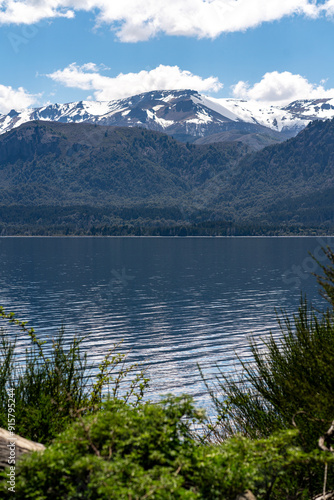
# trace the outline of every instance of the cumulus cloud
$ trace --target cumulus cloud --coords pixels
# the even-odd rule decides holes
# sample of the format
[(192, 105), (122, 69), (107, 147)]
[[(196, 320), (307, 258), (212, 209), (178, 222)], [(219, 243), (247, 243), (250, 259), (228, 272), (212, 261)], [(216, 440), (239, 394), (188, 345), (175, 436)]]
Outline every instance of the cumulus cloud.
[(297, 14), (315, 18), (325, 10), (329, 12), (332, 8), (333, 0), (327, 0), (328, 7), (324, 6), (321, 0), (168, 0), (144, 0), (123, 0), (119, 2), (112, 0), (0, 0), (0, 23), (20, 23), (29, 24), (37, 22), (44, 18), (65, 17), (73, 17), (76, 11), (95, 11), (97, 24), (107, 23), (113, 29), (120, 40), (126, 42), (144, 41), (160, 33), (171, 35), (215, 38), (224, 32), (230, 32), (244, 30), (257, 26), (262, 23), (278, 20), (285, 16), (291, 16)]
[(137, 73), (129, 73), (125, 74), (121, 73), (115, 77), (103, 76), (98, 70), (100, 69), (93, 63), (87, 63), (81, 66), (73, 63), (67, 67), (47, 75), (52, 80), (58, 82), (67, 87), (77, 88), (83, 90), (92, 91), (96, 100), (109, 100), (118, 99), (153, 90), (191, 89), (206, 92), (215, 92), (221, 89), (223, 86), (216, 77), (202, 78), (187, 71), (182, 70), (177, 66), (169, 66), (161, 65), (156, 68), (149, 71), (144, 70)]
[(58, 17), (62, 17), (73, 18), (75, 15), (74, 11), (68, 8), (64, 8), (62, 5), (63, 1), (53, 0), (0, 0), (0, 24), (34, 24), (44, 19), (48, 19)]
[(0, 85), (0, 114), (4, 114), (8, 113), (11, 109), (19, 109), (29, 107), (37, 103), (39, 95), (33, 95), (28, 93), (24, 88), (20, 87), (18, 89), (14, 89), (10, 86)]
[(327, 0), (322, 7), (322, 10), (330, 17), (334, 16), (334, 0)]
[(334, 89), (325, 89), (323, 80), (320, 84), (312, 84), (305, 78), (298, 74), (293, 74), (287, 71), (283, 72), (274, 71), (266, 74), (262, 77), (261, 81), (251, 85), (247, 82), (243, 81), (239, 81), (236, 85), (232, 87), (233, 94), (235, 98), (258, 101), (266, 103), (281, 105), (287, 104), (298, 99), (307, 99), (327, 97), (334, 97)]

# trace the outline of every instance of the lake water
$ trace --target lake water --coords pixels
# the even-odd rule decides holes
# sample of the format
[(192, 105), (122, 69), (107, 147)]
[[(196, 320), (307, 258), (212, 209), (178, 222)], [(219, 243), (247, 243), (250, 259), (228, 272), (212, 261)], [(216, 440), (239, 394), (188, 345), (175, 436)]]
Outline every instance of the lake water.
[(226, 370), (238, 370), (236, 353), (244, 359), (249, 356), (248, 337), (251, 333), (258, 337), (278, 331), (275, 310), (282, 308), (291, 314), (297, 311), (302, 290), (318, 307), (325, 302), (319, 299), (317, 281), (309, 273), (317, 269), (308, 252), (322, 259), (320, 247), (327, 244), (334, 245), (334, 238), (293, 237), (281, 238), (255, 237), (233, 238), (31, 238), (0, 238), (0, 304), (34, 327), (39, 336), (48, 339), (64, 324), (67, 340), (75, 334), (86, 335), (84, 344), (92, 363), (97, 363), (114, 343), (123, 340), (123, 351), (130, 350), (129, 362), (139, 361), (147, 367), (151, 382), (149, 396), (153, 399), (164, 393), (189, 393), (195, 396), (198, 404), (206, 406), (208, 401), (197, 367), (198, 362), (208, 378), (213, 377), (216, 372), (216, 363)]

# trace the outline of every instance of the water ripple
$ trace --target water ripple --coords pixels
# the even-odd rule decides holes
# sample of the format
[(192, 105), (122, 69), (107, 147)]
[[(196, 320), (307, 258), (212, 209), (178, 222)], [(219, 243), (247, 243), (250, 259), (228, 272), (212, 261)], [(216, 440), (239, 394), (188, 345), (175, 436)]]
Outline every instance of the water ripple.
[[(285, 307), (289, 314), (296, 312), (299, 302), (301, 286), (284, 282), (285, 273), (300, 262), (319, 245), (316, 238), (210, 238), (165, 239), (123, 238), (0, 238), (0, 253), (2, 264), (0, 271), (0, 304), (34, 326), (38, 334), (47, 340), (48, 347), (56, 331), (64, 324), (66, 342), (70, 342), (74, 335), (85, 335), (83, 345), (89, 357), (89, 364), (96, 367), (108, 350), (116, 343), (123, 341), (121, 349), (130, 351), (126, 363), (140, 362), (147, 368), (151, 381), (149, 396), (155, 399), (159, 394), (187, 392), (195, 396), (199, 404), (208, 406), (208, 398), (196, 364), (201, 366), (206, 377), (213, 379), (217, 373), (216, 363), (226, 372), (235, 373), (241, 368), (236, 355), (244, 360), (249, 359), (250, 353), (248, 340), (250, 335), (260, 338), (272, 331), (275, 335), (279, 334), (275, 309)], [(314, 279), (306, 275), (301, 284), (311, 299), (317, 303), (317, 289)], [(23, 354), (27, 341), (23, 337), (19, 341), (19, 353)]]

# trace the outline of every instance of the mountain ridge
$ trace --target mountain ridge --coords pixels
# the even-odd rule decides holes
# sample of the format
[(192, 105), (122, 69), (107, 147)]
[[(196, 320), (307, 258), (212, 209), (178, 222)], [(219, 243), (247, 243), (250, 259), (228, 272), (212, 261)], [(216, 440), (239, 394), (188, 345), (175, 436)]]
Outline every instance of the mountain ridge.
[(294, 136), (311, 121), (317, 119), (323, 120), (334, 117), (334, 99), (327, 98), (295, 101), (284, 107), (268, 106), (250, 101), (231, 99), (218, 99), (205, 96), (193, 90), (186, 89), (169, 91), (152, 91), (113, 101), (84, 101), (62, 104), (52, 104), (42, 107), (11, 111), (6, 115), (0, 115), (0, 134), (10, 130), (26, 122), (35, 120), (54, 121), (64, 123), (90, 123), (99, 125), (132, 127), (136, 126), (166, 133), (183, 142), (192, 142), (201, 141), (212, 142), (221, 140), (226, 141), (226, 136), (233, 131), (250, 144), (254, 143), (256, 150), (267, 144), (280, 142)]

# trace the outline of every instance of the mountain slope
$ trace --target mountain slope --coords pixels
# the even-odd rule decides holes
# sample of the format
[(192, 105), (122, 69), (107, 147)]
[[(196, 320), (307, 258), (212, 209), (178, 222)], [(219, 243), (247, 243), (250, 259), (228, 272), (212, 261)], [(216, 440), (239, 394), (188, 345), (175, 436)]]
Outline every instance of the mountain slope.
[(231, 144), (218, 144), (214, 146), (186, 146), (163, 134), (137, 128), (120, 128), (97, 126), (86, 124), (67, 124), (43, 122), (29, 122), (5, 134), (0, 136), (0, 199), (2, 204), (43, 205), (66, 205), (85, 204), (93, 206), (100, 206), (124, 204), (131, 205), (140, 202), (173, 205), (175, 201), (219, 172), (229, 171), (247, 151), (246, 147), (239, 143)]
[(249, 101), (233, 99), (210, 99), (222, 104), (228, 109), (237, 115), (241, 120), (252, 123), (253, 122), (281, 133), (286, 136), (293, 137), (304, 128), (312, 121), (317, 120), (324, 120), (334, 118), (334, 98), (304, 99), (294, 101), (285, 106), (270, 105), (261, 103), (256, 101)]
[[(243, 226), (242, 234), (257, 234), (266, 228), (278, 227), (277, 232), (306, 230), (313, 233), (321, 228), (328, 232), (334, 225), (334, 120), (312, 122), (295, 137), (252, 154), (242, 142), (222, 143), (204, 145), (182, 144), (164, 134), (134, 127), (117, 128), (85, 124), (68, 124), (44, 122), (29, 122), (0, 136), (0, 231), (12, 227), (18, 232), (27, 227), (37, 231), (41, 227), (52, 233), (56, 230), (61, 234), (66, 230), (94, 234), (103, 228), (104, 234), (139, 234), (143, 226), (149, 229), (148, 235), (158, 227), (186, 227), (191, 234), (226, 234), (227, 229)], [(134, 227), (139, 233), (131, 233)]]
[[(65, 104), (54, 104), (35, 109), (13, 110), (6, 115), (0, 116), (0, 134), (29, 121), (38, 120), (66, 123), (91, 123), (99, 125), (132, 127), (136, 126), (166, 133), (183, 142), (191, 142), (216, 135), (210, 142), (219, 140), (226, 141), (226, 136), (232, 131), (243, 137), (247, 134), (251, 134), (248, 139), (248, 145), (255, 144), (256, 149), (268, 144), (280, 142), (295, 135), (312, 120), (330, 118), (334, 117), (334, 99), (325, 99), (297, 101), (284, 107), (262, 105), (256, 102), (231, 99), (216, 99), (207, 97), (191, 90), (148, 92), (124, 99), (107, 102), (84, 101)], [(255, 138), (260, 136), (260, 141)]]
[(325, 121), (315, 121), (311, 123), (295, 137), (280, 144), (268, 147), (256, 153), (241, 159), (238, 168), (237, 180), (232, 188), (234, 193), (238, 193), (239, 210), (246, 217), (265, 217), (267, 221), (278, 220), (293, 220), (305, 223), (306, 217), (310, 220), (312, 211), (314, 223), (324, 222), (333, 223), (334, 215), (334, 119)]

